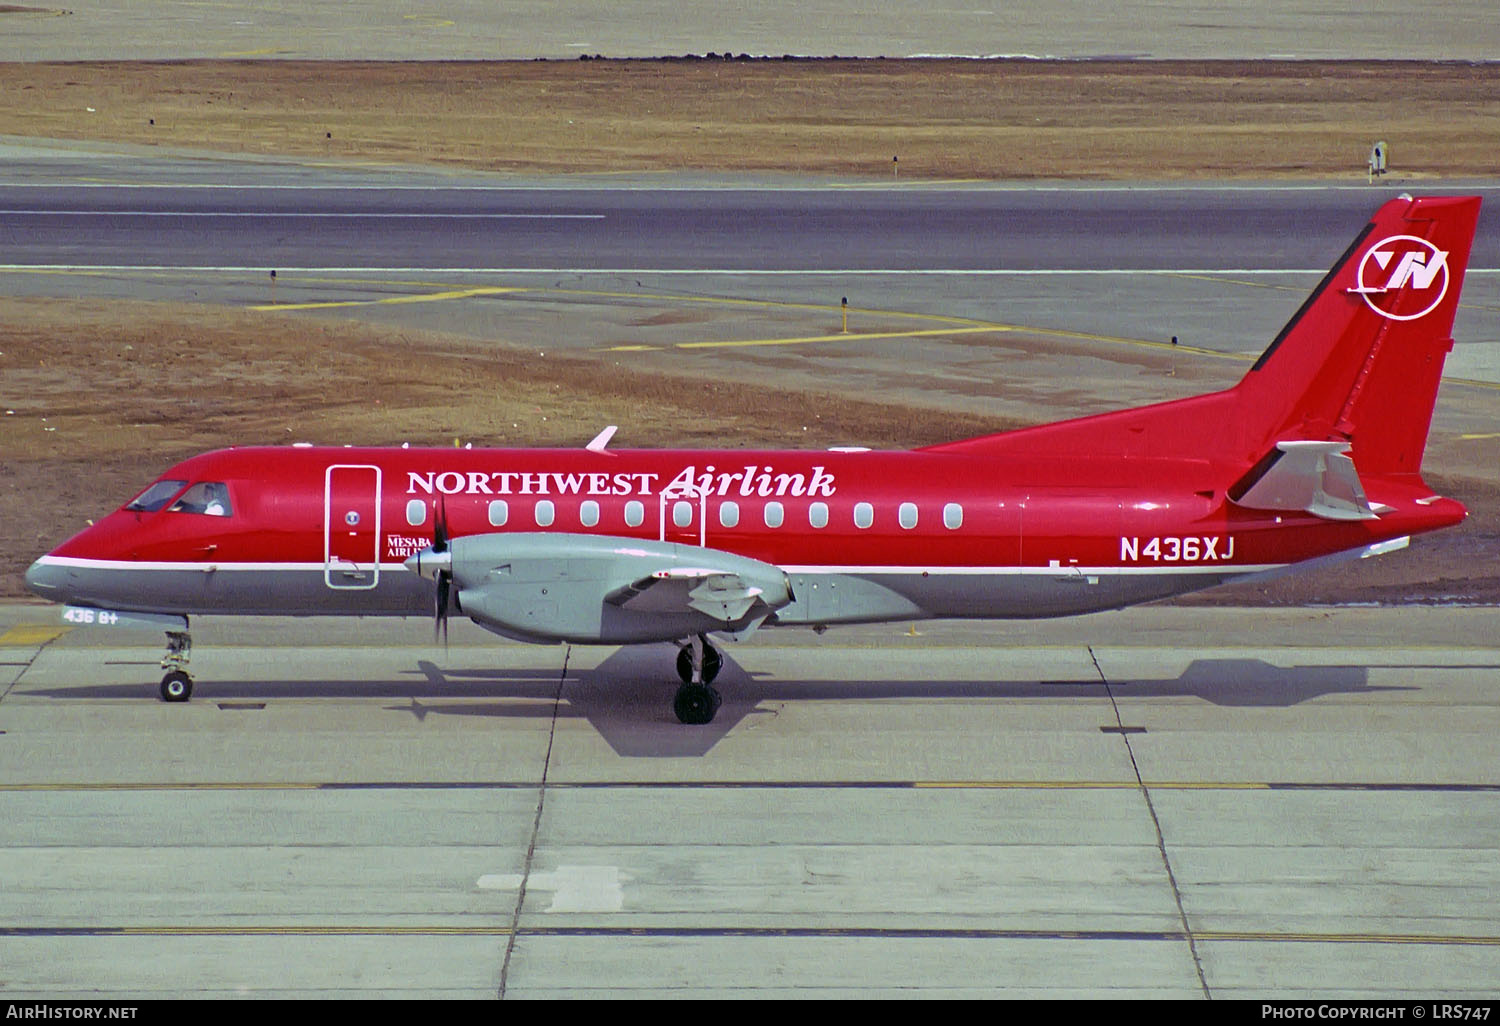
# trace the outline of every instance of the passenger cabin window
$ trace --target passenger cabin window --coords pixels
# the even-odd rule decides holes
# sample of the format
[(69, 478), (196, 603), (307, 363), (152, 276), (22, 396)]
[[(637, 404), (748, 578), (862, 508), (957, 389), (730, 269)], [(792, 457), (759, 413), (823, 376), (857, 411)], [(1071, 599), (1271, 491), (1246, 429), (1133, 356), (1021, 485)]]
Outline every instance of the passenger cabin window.
[(412, 499), (406, 505), (406, 518), (409, 525), (415, 527), (423, 525), (426, 519), (426, 503), (419, 499)]
[(184, 512), (224, 517), (232, 516), (232, 511), (227, 486), (219, 482), (201, 482), (192, 486), (170, 507), (169, 512)]
[(555, 519), (555, 504), (549, 500), (541, 500), (536, 503), (535, 510), (535, 521), (538, 527), (550, 527)]
[(598, 524), (600, 517), (600, 508), (598, 502), (593, 500), (585, 500), (580, 506), (580, 519), (582, 526), (593, 527)]
[(910, 502), (903, 502), (898, 508), (898, 522), (901, 527), (906, 530), (914, 529), (917, 525), (918, 519), (918, 513), (917, 506)]
[(679, 528), (686, 528), (691, 526), (693, 522), (693, 506), (687, 501), (678, 501), (673, 504), (672, 517), (674, 525)]
[(856, 527), (863, 529), (871, 528), (873, 521), (873, 506), (867, 502), (860, 502), (855, 505), (854, 510), (854, 520)]
[(764, 508), (764, 521), (766, 526), (770, 528), (780, 528), (784, 522), (784, 508), (781, 502), (771, 501)]
[(809, 508), (809, 522), (812, 527), (818, 529), (826, 528), (829, 521), (829, 512), (827, 504), (822, 502), (813, 502)]
[(149, 487), (124, 507), (131, 511), (155, 512), (163, 508), (173, 496), (187, 484), (186, 480), (160, 480)]
[(502, 527), (508, 522), (508, 503), (504, 500), (492, 500), (488, 505), (488, 523), (494, 527)]
[(950, 503), (944, 506), (943, 515), (943, 522), (945, 527), (950, 530), (957, 530), (962, 526), (963, 518), (963, 510), (961, 505), (957, 503)]
[(725, 528), (736, 528), (740, 519), (740, 512), (739, 505), (733, 501), (726, 501), (720, 506), (719, 517), (721, 526)]
[(639, 500), (631, 500), (626, 503), (624, 514), (627, 526), (634, 528), (641, 526), (644, 521), (644, 506)]

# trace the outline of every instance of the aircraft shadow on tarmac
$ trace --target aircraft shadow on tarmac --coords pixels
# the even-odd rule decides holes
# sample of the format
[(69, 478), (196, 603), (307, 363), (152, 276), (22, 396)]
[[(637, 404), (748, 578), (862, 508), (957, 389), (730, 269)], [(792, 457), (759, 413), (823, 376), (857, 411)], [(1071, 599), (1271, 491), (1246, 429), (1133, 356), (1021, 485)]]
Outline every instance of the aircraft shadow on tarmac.
[[(766, 673), (749, 671), (727, 655), (716, 683), (724, 701), (713, 723), (688, 727), (677, 722), (670, 708), (676, 680), (667, 676), (671, 650), (662, 645), (621, 648), (590, 669), (508, 669), (497, 667), (443, 667), (424, 659), (398, 679), (301, 681), (202, 679), (194, 702), (235, 702), (309, 698), (402, 699), (386, 708), (424, 720), (430, 716), (476, 716), (548, 719), (555, 716), (587, 719), (620, 755), (673, 757), (704, 753), (743, 719), (774, 714), (774, 705), (785, 702), (900, 699), (954, 699), (996, 701), (1055, 700), (1064, 696), (1103, 698), (1107, 686), (1095, 675), (1053, 680), (839, 680), (777, 679)], [(1380, 668), (1411, 671), (1476, 668), (1433, 664), (1393, 666), (1336, 664), (1280, 667), (1259, 659), (1196, 659), (1175, 679), (1119, 678), (1107, 685), (1116, 697), (1143, 698), (1193, 697), (1226, 708), (1287, 708), (1322, 696), (1420, 689), (1418, 684), (1371, 686), (1370, 670)], [(70, 699), (120, 699), (140, 696), (140, 684), (27, 689), (28, 696)]]
[[(898, 699), (1053, 700), (1066, 695), (1104, 697), (1107, 688), (1097, 677), (1035, 681), (1013, 680), (777, 680), (748, 670), (727, 655), (715, 684), (724, 701), (712, 723), (688, 728), (677, 722), (669, 706), (677, 682), (664, 678), (661, 648), (641, 646), (619, 649), (592, 669), (569, 671), (559, 690), (557, 678), (518, 688), (514, 676), (494, 669), (439, 668), (428, 661), (418, 664), (432, 686), (432, 694), (472, 695), (475, 684), (496, 696), (508, 690), (510, 697), (547, 698), (545, 705), (443, 705), (424, 708), (418, 715), (550, 715), (552, 696), (561, 695), (559, 714), (586, 718), (619, 755), (638, 757), (676, 757), (704, 754), (742, 720), (775, 713), (771, 706), (781, 702)], [(1257, 659), (1195, 659), (1177, 679), (1110, 681), (1116, 695), (1135, 697), (1195, 697), (1224, 707), (1288, 707), (1324, 695), (1417, 689), (1413, 687), (1370, 686), (1368, 667), (1345, 665), (1279, 667)]]
[[(552, 696), (561, 695), (559, 714), (586, 718), (619, 755), (670, 757), (703, 754), (744, 719), (775, 714), (775, 705), (786, 702), (900, 699), (1027, 700), (1071, 696), (1103, 698), (1106, 686), (1096, 677), (1052, 680), (840, 680), (777, 679), (766, 673), (750, 671), (727, 655), (715, 685), (724, 702), (710, 725), (686, 727), (676, 721), (669, 704), (677, 681), (664, 677), (662, 649), (642, 646), (620, 649), (591, 669), (569, 670), (559, 690), (557, 679), (518, 687), (514, 676), (493, 669), (438, 668), (430, 663), (419, 664), (435, 695), (472, 695), (476, 685), (496, 696), (547, 698), (546, 707), (490, 704), (430, 707), (427, 712), (448, 715), (536, 715), (550, 712)], [(1194, 696), (1221, 706), (1286, 707), (1325, 695), (1395, 689), (1370, 687), (1368, 668), (1357, 666), (1297, 666), (1284, 669), (1256, 659), (1196, 660), (1176, 679), (1111, 682), (1117, 694), (1144, 697)]]

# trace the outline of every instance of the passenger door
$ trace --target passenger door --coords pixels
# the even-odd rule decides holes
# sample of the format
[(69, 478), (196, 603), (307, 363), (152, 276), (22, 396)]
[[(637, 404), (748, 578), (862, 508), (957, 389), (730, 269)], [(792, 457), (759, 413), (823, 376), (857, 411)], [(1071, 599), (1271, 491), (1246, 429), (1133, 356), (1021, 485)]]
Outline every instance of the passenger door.
[(325, 472), (325, 583), (331, 589), (374, 589), (379, 578), (380, 504), (381, 469), (371, 465), (330, 465)]

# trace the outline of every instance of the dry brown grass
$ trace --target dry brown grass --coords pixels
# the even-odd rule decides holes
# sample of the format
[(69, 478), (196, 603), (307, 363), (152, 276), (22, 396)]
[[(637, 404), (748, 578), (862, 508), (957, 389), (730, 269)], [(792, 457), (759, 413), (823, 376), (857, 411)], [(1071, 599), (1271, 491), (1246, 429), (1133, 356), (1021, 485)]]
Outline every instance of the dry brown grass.
[(897, 156), (901, 176), (928, 178), (1141, 178), (1358, 175), (1376, 138), (1389, 142), (1394, 169), (1421, 175), (1493, 174), (1500, 135), (1500, 66), (1403, 62), (1068, 62), (923, 60), (623, 60), (466, 63), (352, 63), (227, 61), (0, 64), (0, 133), (205, 148), (230, 152), (446, 163), (489, 169), (556, 172), (688, 169), (890, 176)]

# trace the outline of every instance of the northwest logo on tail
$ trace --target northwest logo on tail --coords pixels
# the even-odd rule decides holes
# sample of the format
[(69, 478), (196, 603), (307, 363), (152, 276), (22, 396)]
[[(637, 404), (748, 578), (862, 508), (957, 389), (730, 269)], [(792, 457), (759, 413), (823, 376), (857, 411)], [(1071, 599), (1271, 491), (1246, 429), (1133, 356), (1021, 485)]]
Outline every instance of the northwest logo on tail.
[[(1449, 281), (1446, 251), (1439, 250), (1426, 240), (1414, 236), (1398, 235), (1380, 240), (1366, 252), (1358, 268), (1356, 284), (1350, 291), (1361, 296), (1371, 309), (1382, 316), (1399, 321), (1415, 320), (1434, 310), (1445, 296)], [(1421, 298), (1431, 300), (1414, 312), (1395, 312), (1404, 288), (1423, 293)]]

